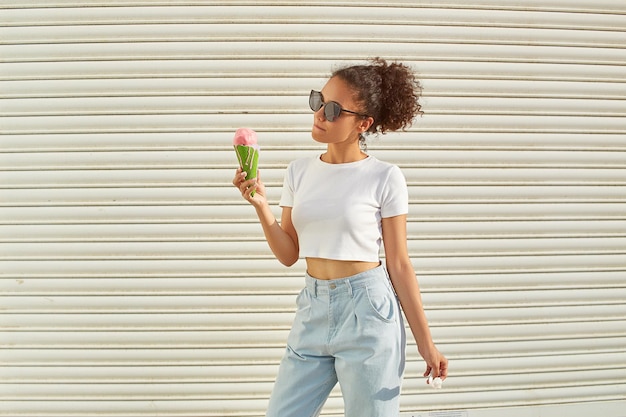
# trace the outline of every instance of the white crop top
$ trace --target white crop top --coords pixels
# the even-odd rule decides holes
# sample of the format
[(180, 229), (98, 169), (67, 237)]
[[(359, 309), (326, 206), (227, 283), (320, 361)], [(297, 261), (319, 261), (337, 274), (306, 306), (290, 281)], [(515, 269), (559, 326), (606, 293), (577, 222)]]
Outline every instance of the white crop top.
[(378, 262), (382, 238), (382, 226), (381, 219), (408, 213), (408, 192), (405, 179), (399, 167), (379, 160), (372, 156), (356, 162), (341, 164), (331, 164), (323, 162), (318, 156), (295, 160), (288, 165), (280, 202), (281, 207), (292, 207), (292, 221), (298, 236), (300, 251), (300, 256), (340, 260)]

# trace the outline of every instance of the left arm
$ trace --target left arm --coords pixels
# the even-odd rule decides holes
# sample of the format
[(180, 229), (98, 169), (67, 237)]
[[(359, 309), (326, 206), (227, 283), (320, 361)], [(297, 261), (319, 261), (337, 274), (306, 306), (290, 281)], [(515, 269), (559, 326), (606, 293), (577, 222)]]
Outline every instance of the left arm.
[(424, 311), (419, 287), (412, 264), (409, 257), (407, 245), (406, 220), (406, 214), (382, 219), (382, 230), (386, 259), (386, 265), (392, 283), (417, 344), (419, 352), (427, 364), (424, 376), (428, 376), (432, 372), (434, 377), (440, 376), (442, 380), (446, 378), (448, 361), (435, 347)]

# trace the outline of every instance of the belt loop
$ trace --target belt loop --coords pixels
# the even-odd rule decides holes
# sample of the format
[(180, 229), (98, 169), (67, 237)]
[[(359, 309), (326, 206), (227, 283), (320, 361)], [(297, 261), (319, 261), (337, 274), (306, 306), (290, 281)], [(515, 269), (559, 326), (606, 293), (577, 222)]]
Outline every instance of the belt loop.
[(351, 284), (349, 279), (345, 281), (348, 289), (349, 296), (352, 297), (353, 297), (352, 285)]
[(316, 279), (313, 280), (314, 293), (314, 297), (317, 298), (318, 296), (318, 280)]

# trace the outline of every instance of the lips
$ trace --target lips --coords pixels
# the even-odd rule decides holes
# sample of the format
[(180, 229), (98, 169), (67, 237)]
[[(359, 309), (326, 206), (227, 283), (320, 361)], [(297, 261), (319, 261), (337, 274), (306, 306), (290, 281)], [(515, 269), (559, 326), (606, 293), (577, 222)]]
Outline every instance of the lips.
[(325, 129), (316, 124), (314, 124), (314, 128), (319, 129), (317, 130), (325, 131)]

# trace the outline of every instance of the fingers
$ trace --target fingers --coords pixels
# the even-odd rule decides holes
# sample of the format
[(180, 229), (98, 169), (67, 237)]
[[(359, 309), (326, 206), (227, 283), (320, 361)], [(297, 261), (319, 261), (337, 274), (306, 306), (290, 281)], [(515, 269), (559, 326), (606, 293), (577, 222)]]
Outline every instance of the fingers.
[(439, 354), (436, 361), (433, 364), (434, 366), (427, 365), (426, 371), (424, 374), (425, 378), (427, 376), (426, 384), (430, 385), (433, 389), (441, 389), (443, 381), (446, 379), (447, 373), (447, 359), (443, 355)]
[(426, 370), (423, 375), (424, 377), (428, 377), (427, 383), (432, 380), (438, 378), (442, 381), (445, 380), (448, 374), (448, 360), (441, 353), (437, 352), (432, 359), (428, 360), (426, 366)]
[(245, 181), (246, 174), (242, 169), (240, 166), (236, 171), (235, 177), (233, 179), (232, 183), (235, 187), (239, 188), (239, 187), (243, 181)]
[(446, 358), (444, 356), (443, 359), (440, 365), (439, 370), (439, 375), (442, 380), (445, 380), (447, 376), (448, 372), (448, 362)]
[(257, 180), (258, 179), (252, 179), (242, 182), (238, 187), (242, 195), (243, 196), (247, 199), (252, 196), (251, 194), (256, 191), (258, 185)]
[(253, 183), (242, 191), (242, 195), (246, 200), (250, 200), (250, 202), (257, 193), (257, 185), (256, 180), (250, 180), (254, 182)]
[(233, 185), (238, 188), (243, 198), (249, 201), (252, 201), (253, 197), (257, 193), (259, 188), (261, 187), (261, 183), (258, 177), (246, 181), (246, 172), (239, 167), (236, 172), (235, 176), (232, 182)]
[(438, 377), (444, 380), (447, 376), (447, 359), (443, 355), (439, 355), (437, 359), (433, 364), (433, 366), (427, 366), (427, 370), (424, 375), (425, 376), (432, 375), (433, 379)]
[(440, 377), (440, 366), (438, 362), (433, 363), (434, 366), (431, 366), (427, 365), (426, 371), (424, 374), (425, 377), (435, 378)]
[(254, 180), (250, 180), (246, 181), (246, 177), (247, 175), (245, 171), (244, 172), (241, 168), (237, 168), (236, 174), (232, 182), (234, 186), (238, 188), (242, 193), (249, 188)]

